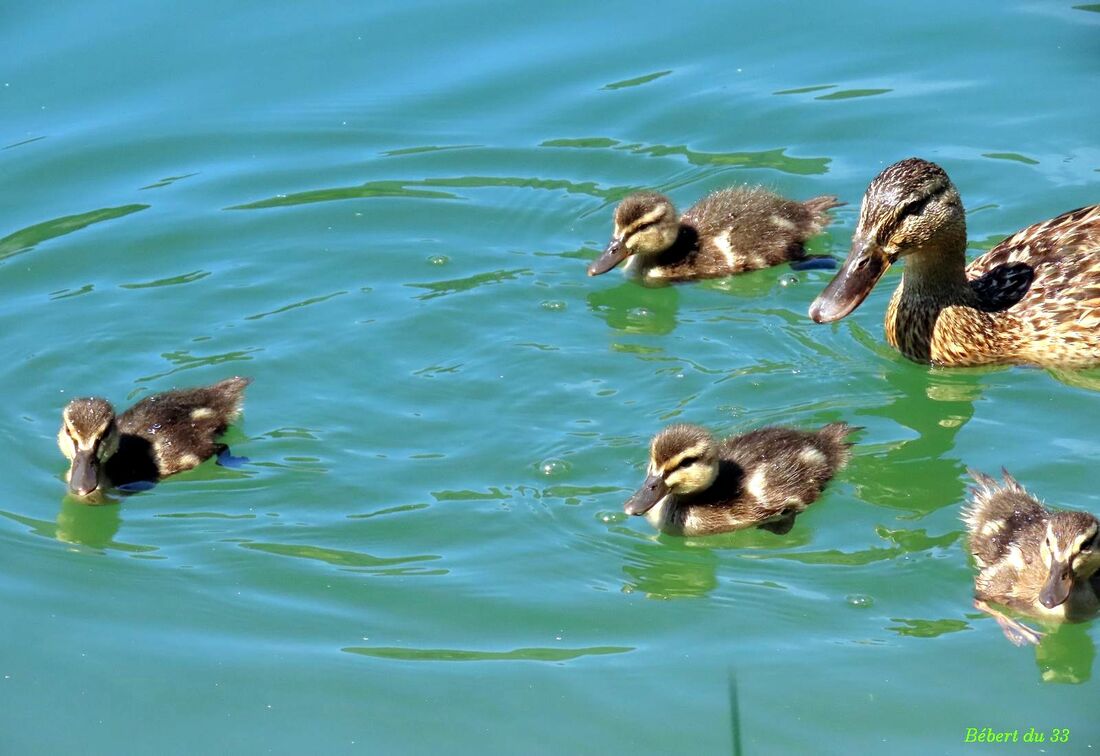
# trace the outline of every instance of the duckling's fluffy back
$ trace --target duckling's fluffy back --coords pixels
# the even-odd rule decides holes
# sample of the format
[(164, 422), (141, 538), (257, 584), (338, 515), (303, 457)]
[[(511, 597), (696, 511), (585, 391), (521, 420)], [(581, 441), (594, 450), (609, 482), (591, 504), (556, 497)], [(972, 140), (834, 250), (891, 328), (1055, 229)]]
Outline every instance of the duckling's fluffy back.
[(162, 477), (195, 467), (204, 460), (216, 454), (222, 447), (215, 440), (240, 413), (244, 389), (252, 382), (249, 378), (233, 377), (209, 386), (174, 390), (147, 397), (119, 416), (118, 425), (123, 435), (123, 447), (113, 460), (114, 470), (111, 476), (117, 485), (119, 478), (147, 479), (148, 469), (129, 471), (126, 467), (149, 464), (144, 460), (151, 458), (155, 463), (158, 477)]
[(721, 456), (738, 464), (743, 470), (742, 484), (745, 496), (755, 501), (756, 507), (800, 511), (817, 499), (826, 483), (850, 460), (852, 444), (846, 438), (854, 429), (847, 424), (838, 422), (827, 425), (814, 433), (781, 427), (764, 428), (727, 439)]
[[(735, 267), (748, 270), (766, 267), (804, 256), (804, 243), (831, 222), (828, 210), (841, 204), (835, 196), (821, 196), (802, 202), (787, 199), (760, 187), (736, 187), (715, 192), (702, 200), (687, 211), (681, 219), (682, 224), (693, 229), (704, 248), (701, 252), (717, 252), (736, 261)], [(714, 245), (715, 251), (705, 248)]]
[(1003, 484), (981, 472), (969, 470), (977, 485), (970, 490), (971, 500), (961, 513), (969, 534), (969, 548), (980, 568), (984, 568), (1007, 557), (1013, 545), (1025, 542), (1037, 544), (1043, 537), (1045, 522), (1049, 514), (1037, 499), (1029, 493), (1006, 471), (1002, 470)]

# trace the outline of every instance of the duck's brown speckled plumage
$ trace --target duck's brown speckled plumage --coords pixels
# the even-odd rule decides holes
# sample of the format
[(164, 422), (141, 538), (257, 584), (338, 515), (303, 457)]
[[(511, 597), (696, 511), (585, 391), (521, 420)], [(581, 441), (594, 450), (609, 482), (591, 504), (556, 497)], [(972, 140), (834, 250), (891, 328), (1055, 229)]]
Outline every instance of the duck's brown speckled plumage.
[[(674, 282), (727, 276), (805, 258), (805, 241), (818, 233), (831, 221), (828, 210), (841, 204), (835, 196), (823, 196), (800, 202), (790, 200), (758, 187), (738, 187), (720, 190), (705, 197), (678, 218), (670, 200), (662, 194), (646, 191), (630, 195), (621, 202), (615, 211), (615, 227), (609, 251), (621, 244), (621, 258), (629, 256), (628, 271), (649, 282)], [(611, 268), (595, 262), (589, 269), (590, 276)]]
[[(813, 433), (782, 427), (768, 427), (718, 441), (707, 430), (699, 426), (682, 424), (670, 426), (654, 437), (651, 446), (648, 480), (625, 507), (629, 513), (643, 514), (656, 529), (675, 535), (704, 535), (758, 527), (785, 534), (792, 526), (794, 517), (813, 503), (836, 472), (845, 466), (850, 457), (850, 444), (845, 438), (854, 429), (843, 423), (832, 423)], [(648, 509), (636, 504), (648, 496)]]
[(252, 381), (248, 378), (234, 377), (209, 386), (167, 391), (146, 397), (117, 417), (111, 404), (100, 397), (73, 399), (63, 412), (63, 423), (58, 435), (58, 442), (62, 451), (73, 463), (69, 473), (71, 488), (77, 483), (73, 478), (81, 452), (92, 452), (92, 470), (88, 475), (86, 485), (97, 484), (90, 490), (73, 490), (76, 494), (85, 496), (100, 492), (105, 488), (142, 481), (153, 481), (194, 467), (225, 448), (215, 440), (239, 414), (245, 387)]
[(957, 190), (940, 166), (912, 157), (888, 167), (871, 183), (865, 195), (851, 253), (841, 272), (811, 308), (811, 316), (820, 322), (838, 319), (854, 309), (886, 269), (897, 258), (907, 256), (905, 273), (886, 310), (885, 327), (888, 342), (912, 360), (950, 366), (1013, 363), (1075, 368), (1100, 364), (1100, 205), (1081, 208), (1021, 230), (966, 265), (965, 215)]
[[(975, 580), (975, 605), (995, 618), (1013, 643), (1037, 642), (1041, 634), (1008, 617), (989, 604), (996, 604), (1049, 621), (1079, 621), (1095, 615), (1100, 608), (1100, 551), (1096, 536), (1100, 524), (1094, 516), (1086, 512), (1048, 510), (1005, 471), (1002, 484), (986, 474), (970, 471), (977, 484), (971, 491), (970, 503), (963, 509), (963, 519), (967, 527), (969, 549), (979, 570)], [(1053, 595), (1054, 579), (1062, 580), (1062, 594)]]

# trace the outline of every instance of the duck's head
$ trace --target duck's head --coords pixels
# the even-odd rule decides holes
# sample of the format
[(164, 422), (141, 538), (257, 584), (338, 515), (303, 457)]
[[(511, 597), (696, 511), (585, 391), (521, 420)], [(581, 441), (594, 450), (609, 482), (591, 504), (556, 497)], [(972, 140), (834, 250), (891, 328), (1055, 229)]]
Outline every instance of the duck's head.
[(1067, 601), (1075, 581), (1087, 581), (1100, 567), (1100, 544), (1097, 537), (1100, 530), (1100, 523), (1093, 515), (1083, 512), (1065, 511), (1056, 513), (1049, 519), (1044, 539), (1040, 546), (1040, 555), (1050, 574), (1039, 594), (1039, 601), (1050, 610)]
[(668, 249), (676, 241), (680, 228), (679, 220), (674, 205), (666, 196), (655, 192), (638, 192), (623, 199), (616, 209), (614, 217), (614, 229), (612, 239), (600, 257), (589, 266), (587, 275), (594, 276), (607, 272), (631, 255), (649, 256), (658, 254)]
[(640, 488), (624, 505), (624, 512), (633, 515), (642, 515), (657, 505), (668, 495), (689, 495), (707, 489), (717, 477), (719, 466), (717, 444), (713, 436), (705, 429), (696, 425), (679, 424), (670, 426), (662, 431), (652, 440), (647, 478)]
[(99, 489), (104, 478), (102, 472), (103, 464), (118, 450), (119, 436), (114, 409), (110, 403), (100, 398), (78, 398), (72, 400), (64, 409), (62, 415), (63, 420), (58, 436), (59, 447), (71, 464), (67, 478), (70, 491), (77, 496), (89, 496)]
[(818, 323), (832, 322), (848, 315), (863, 301), (891, 264), (904, 256), (915, 255), (934, 269), (941, 256), (963, 252), (966, 241), (965, 214), (958, 192), (943, 169), (934, 163), (917, 158), (909, 158), (889, 166), (872, 181), (863, 198), (859, 219), (848, 257), (837, 275), (811, 305), (809, 312), (811, 318)]

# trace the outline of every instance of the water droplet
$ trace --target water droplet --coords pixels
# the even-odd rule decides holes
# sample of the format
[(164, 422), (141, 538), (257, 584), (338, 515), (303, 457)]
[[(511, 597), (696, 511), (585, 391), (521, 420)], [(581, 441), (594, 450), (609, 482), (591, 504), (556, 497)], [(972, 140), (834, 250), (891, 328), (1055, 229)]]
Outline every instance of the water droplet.
[(798, 284), (799, 280), (797, 276), (793, 274), (787, 274), (779, 276), (779, 284), (783, 287), (790, 287)]
[(618, 511), (605, 511), (597, 513), (597, 520), (603, 524), (608, 525), (620, 523), (626, 520), (627, 516), (624, 512)]
[(870, 608), (875, 603), (872, 597), (862, 594), (851, 594), (846, 597), (846, 600), (849, 605), (856, 608)]
[(427, 258), (427, 262), (432, 265), (439, 266), (447, 265), (450, 261), (449, 257), (442, 255), (434, 255)]
[(567, 462), (557, 459), (548, 459), (539, 463), (539, 471), (544, 475), (549, 477), (562, 475), (568, 472), (572, 468)]
[(551, 311), (564, 311), (566, 308), (566, 304), (564, 301), (556, 300), (546, 300), (540, 303), (540, 305), (543, 309)]
[(628, 312), (631, 316), (639, 318), (645, 318), (649, 317), (651, 313), (649, 309), (642, 307), (636, 307), (638, 308), (633, 308)]

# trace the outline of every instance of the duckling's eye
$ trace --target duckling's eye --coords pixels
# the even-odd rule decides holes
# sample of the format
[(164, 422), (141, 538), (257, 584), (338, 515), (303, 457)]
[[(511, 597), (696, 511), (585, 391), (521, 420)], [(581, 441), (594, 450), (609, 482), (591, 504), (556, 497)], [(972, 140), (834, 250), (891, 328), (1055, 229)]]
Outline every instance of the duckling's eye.
[(690, 456), (692, 457), (687, 457), (681, 460), (677, 467), (680, 468), (686, 468), (691, 466), (699, 462), (701, 458), (698, 456)]
[(1080, 550), (1085, 551), (1090, 551), (1094, 549), (1097, 545), (1097, 539), (1098, 533), (1094, 533), (1094, 534), (1080, 545)]

